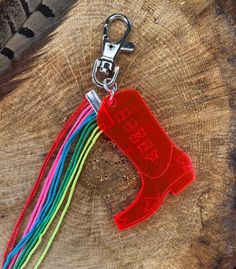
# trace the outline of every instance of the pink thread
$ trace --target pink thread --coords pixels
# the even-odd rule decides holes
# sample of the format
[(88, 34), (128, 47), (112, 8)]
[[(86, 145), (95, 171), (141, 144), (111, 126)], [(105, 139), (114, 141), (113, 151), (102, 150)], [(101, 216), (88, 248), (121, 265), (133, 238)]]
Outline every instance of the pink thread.
[[(93, 110), (89, 107), (88, 107), (84, 109), (79, 117), (71, 129), (61, 147), (51, 168), (47, 177), (46, 178), (44, 186), (40, 196), (38, 200), (34, 210), (31, 215), (30, 219), (26, 228), (23, 236), (32, 228), (41, 210), (47, 196), (53, 177), (54, 174), (58, 165), (59, 159), (60, 161), (61, 154), (65, 144), (68, 140), (71, 135), (79, 128), (81, 124), (84, 120), (92, 111)], [(35, 214), (36, 211), (36, 216)]]
[[(90, 106), (87, 106), (81, 113), (69, 132), (66, 137), (57, 154), (56, 159), (55, 159), (51, 168), (45, 180), (44, 185), (42, 191), (34, 208), (33, 212), (32, 212), (29, 220), (24, 232), (23, 236), (30, 231), (34, 224), (42, 208), (47, 196), (53, 177), (54, 174), (57, 168), (59, 161), (61, 157), (62, 149), (63, 151), (64, 146), (72, 134), (80, 127), (82, 123), (93, 110)], [(23, 249), (19, 252), (19, 253), (15, 255), (8, 267), (8, 269), (12, 269), (13, 265)]]

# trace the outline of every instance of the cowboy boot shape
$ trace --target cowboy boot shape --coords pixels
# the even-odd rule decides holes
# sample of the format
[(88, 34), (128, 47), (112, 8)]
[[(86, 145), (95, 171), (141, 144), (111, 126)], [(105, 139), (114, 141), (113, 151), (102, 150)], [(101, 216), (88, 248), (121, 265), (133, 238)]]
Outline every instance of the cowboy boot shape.
[(126, 229), (144, 220), (153, 214), (161, 205), (164, 199), (168, 193), (177, 194), (184, 190), (195, 178), (195, 176), (190, 157), (174, 144), (163, 130), (149, 109), (138, 91), (133, 89), (126, 89), (116, 93), (112, 101), (109, 96), (105, 97), (101, 106), (98, 112), (98, 125), (102, 130), (120, 149), (134, 164), (140, 175), (142, 181), (142, 185), (138, 195), (128, 208), (117, 214), (114, 219), (115, 223), (120, 230)]

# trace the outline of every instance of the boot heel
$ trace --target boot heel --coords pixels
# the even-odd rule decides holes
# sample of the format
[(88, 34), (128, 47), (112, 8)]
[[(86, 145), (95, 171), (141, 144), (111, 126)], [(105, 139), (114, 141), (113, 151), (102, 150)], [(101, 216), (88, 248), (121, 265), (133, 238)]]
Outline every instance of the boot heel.
[(194, 181), (195, 177), (195, 173), (192, 167), (191, 169), (184, 174), (179, 180), (170, 187), (170, 192), (175, 195), (176, 195), (182, 192), (188, 185)]

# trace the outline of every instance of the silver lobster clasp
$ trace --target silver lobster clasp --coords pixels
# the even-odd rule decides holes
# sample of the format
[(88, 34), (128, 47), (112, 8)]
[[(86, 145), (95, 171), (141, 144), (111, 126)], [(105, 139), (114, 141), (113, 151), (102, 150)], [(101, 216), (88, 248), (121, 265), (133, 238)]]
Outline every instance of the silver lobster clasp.
[[(102, 57), (96, 60), (93, 68), (92, 77), (93, 82), (100, 88), (104, 88), (107, 89), (111, 87), (115, 84), (119, 71), (119, 66), (115, 66), (115, 61), (116, 57), (119, 52), (132, 52), (136, 46), (131, 42), (126, 41), (128, 37), (131, 30), (131, 23), (129, 19), (125, 16), (121, 14), (114, 14), (109, 16), (106, 21), (104, 26), (103, 35), (103, 44), (102, 53), (103, 51)], [(126, 24), (126, 30), (123, 35), (121, 39), (117, 42), (111, 42), (109, 38), (109, 28), (111, 24), (114, 20), (119, 20)], [(98, 78), (98, 73), (104, 77), (104, 79)]]

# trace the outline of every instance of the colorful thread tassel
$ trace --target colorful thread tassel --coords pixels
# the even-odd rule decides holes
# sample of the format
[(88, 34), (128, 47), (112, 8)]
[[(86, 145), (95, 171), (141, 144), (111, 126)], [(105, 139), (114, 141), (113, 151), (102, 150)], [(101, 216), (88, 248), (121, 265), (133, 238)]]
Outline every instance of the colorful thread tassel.
[[(91, 149), (102, 132), (97, 126), (96, 120), (96, 116), (92, 109), (85, 99), (76, 111), (67, 122), (55, 141), (44, 162), (38, 178), (22, 212), (16, 224), (4, 255), (3, 269), (11, 269), (26, 268), (31, 257), (40, 244), (43, 238), (65, 200), (65, 204), (55, 229), (42, 254), (34, 268), (38, 268), (49, 249), (59, 229), (71, 202), (75, 187), (88, 154)], [(25, 212), (35, 195), (38, 189), (47, 168), (53, 155), (60, 144), (62, 144), (44, 182), (43, 188), (29, 220), (22, 238), (14, 247), (14, 245), (19, 232), (21, 223), (24, 217)], [(65, 169), (65, 162), (68, 157), (71, 147), (76, 141), (76, 145), (67, 169)]]

